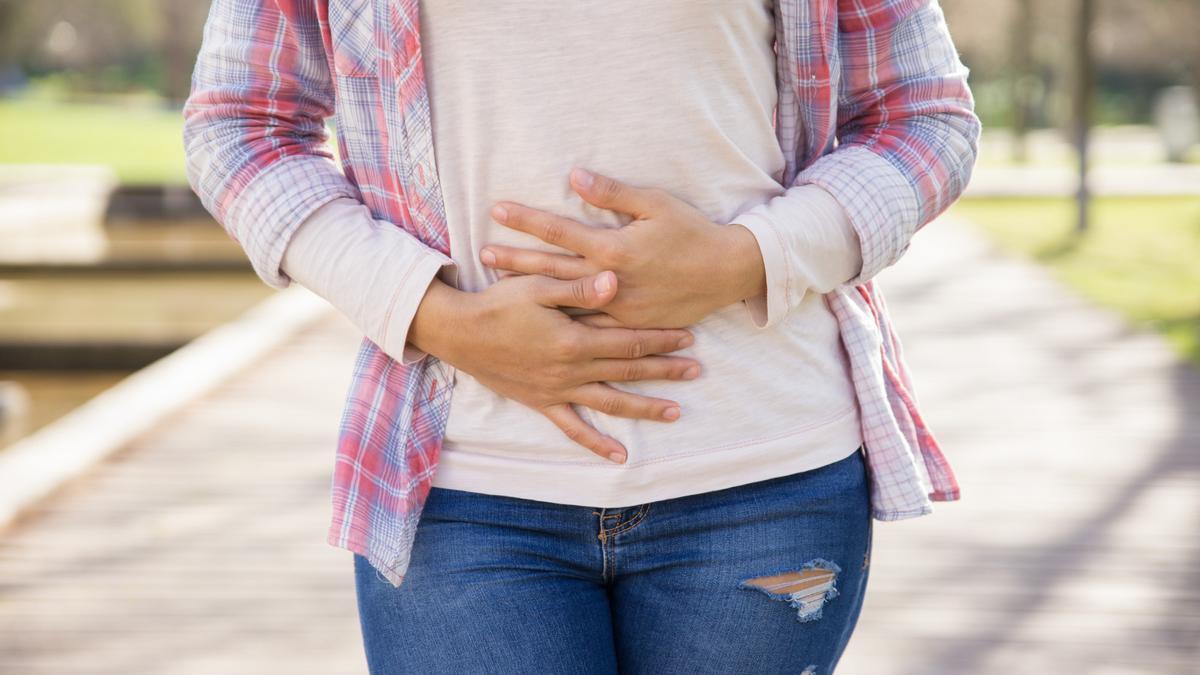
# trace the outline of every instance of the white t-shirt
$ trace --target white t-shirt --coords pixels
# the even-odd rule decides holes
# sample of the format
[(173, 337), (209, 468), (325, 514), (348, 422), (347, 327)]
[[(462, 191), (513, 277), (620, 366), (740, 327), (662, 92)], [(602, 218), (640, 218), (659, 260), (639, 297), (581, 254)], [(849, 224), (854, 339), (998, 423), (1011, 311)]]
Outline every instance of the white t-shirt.
[[(435, 486), (577, 505), (619, 507), (715, 490), (811, 469), (845, 458), (862, 444), (859, 412), (835, 317), (821, 294), (857, 275), (861, 262), (858, 240), (837, 201), (815, 185), (786, 189), (778, 183), (785, 162), (771, 123), (776, 100), (773, 3), (768, 0), (628, 0), (584, 4), (441, 0), (421, 3), (422, 51), (430, 98), (436, 161), (449, 225), (450, 259), (371, 220), (361, 207), (342, 199), (320, 208), (291, 239), (283, 265), (288, 274), (342, 307), (392, 356), (414, 361), (422, 352), (403, 343), (413, 312), (434, 273), (466, 291), (482, 291), (499, 277), (477, 260), (480, 247), (496, 244), (570, 253), (495, 222), (489, 210), (500, 199), (521, 203), (598, 226), (620, 227), (629, 217), (589, 205), (568, 184), (569, 169), (578, 165), (635, 185), (663, 188), (707, 214), (715, 223), (741, 223), (757, 236), (767, 271), (767, 296), (723, 307), (690, 328), (696, 343), (671, 354), (698, 359), (702, 373), (696, 380), (615, 382), (611, 386), (679, 402), (682, 416), (675, 422), (628, 419), (575, 405), (584, 419), (621, 442), (630, 453), (625, 464), (617, 465), (576, 444), (542, 414), (494, 393), (465, 371), (457, 371)], [(351, 239), (350, 230), (360, 233), (355, 254), (345, 243), (331, 256), (330, 238)], [(342, 278), (358, 281), (334, 290)]]

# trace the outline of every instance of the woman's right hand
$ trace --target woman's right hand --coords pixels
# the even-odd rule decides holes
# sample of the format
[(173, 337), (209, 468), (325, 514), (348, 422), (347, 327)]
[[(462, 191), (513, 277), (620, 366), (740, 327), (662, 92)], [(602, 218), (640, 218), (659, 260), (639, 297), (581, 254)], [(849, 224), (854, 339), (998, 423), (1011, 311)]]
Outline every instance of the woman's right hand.
[(592, 428), (571, 406), (575, 402), (611, 415), (669, 422), (679, 418), (677, 402), (625, 392), (602, 382), (659, 379), (685, 380), (698, 376), (700, 366), (694, 359), (662, 355), (691, 345), (692, 334), (684, 329), (638, 329), (596, 326), (573, 318), (558, 307), (567, 306), (594, 309), (605, 306), (616, 295), (616, 275), (608, 271), (574, 280), (561, 280), (541, 275), (506, 276), (479, 293), (462, 293), (435, 278), (415, 314), (408, 342), (468, 373), (498, 394), (517, 401), (545, 415), (572, 440), (595, 453), (621, 464), (628, 453), (618, 441)]

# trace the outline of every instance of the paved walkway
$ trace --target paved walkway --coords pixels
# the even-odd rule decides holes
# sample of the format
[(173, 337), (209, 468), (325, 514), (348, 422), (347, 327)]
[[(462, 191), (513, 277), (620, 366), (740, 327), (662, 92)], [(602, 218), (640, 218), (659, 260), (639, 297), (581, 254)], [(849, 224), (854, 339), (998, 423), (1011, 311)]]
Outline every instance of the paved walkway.
[[(1168, 163), (1161, 136), (1155, 128), (1144, 126), (1105, 127), (1094, 128), (1090, 151), (1089, 189), (1097, 196), (1119, 196), (1200, 195), (1200, 163)], [(965, 195), (977, 197), (1057, 197), (1074, 196), (1078, 183), (1076, 152), (1070, 138), (1057, 129), (1038, 129), (1030, 132), (1027, 144), (1030, 163), (1023, 165), (1011, 163), (1011, 135), (1004, 128), (985, 128), (980, 143), (980, 155)]]
[(1158, 336), (1132, 330), (1116, 316), (1088, 305), (1054, 281), (1046, 270), (998, 254), (967, 224), (944, 219), (919, 232), (902, 263), (880, 275), (929, 421), (955, 465), (965, 494), (962, 502), (942, 505), (932, 517), (880, 525), (865, 616), (838, 673), (869, 675), (909, 674), (1038, 673), (1196, 675), (1200, 665), (1200, 372), (1178, 360)]
[[(1116, 197), (1193, 196), (1200, 195), (1200, 165), (1178, 165), (1155, 164), (1140, 166), (1100, 166), (1089, 170), (1088, 185), (1093, 196)], [(981, 164), (976, 167), (964, 197), (1075, 197), (1078, 185), (1078, 172), (1070, 166), (998, 166)]]
[(182, 411), (32, 513), (0, 538), (0, 672), (27, 675), (113, 674), (315, 674), (366, 673), (354, 605), (350, 554), (324, 544), (336, 428), (358, 337), (349, 323), (334, 313), (275, 352), (257, 368), (242, 373)]
[[(858, 674), (1120, 673), (1195, 674), (1200, 647), (1200, 374), (1177, 361), (1158, 337), (1137, 332), (1062, 290), (1041, 269), (994, 255), (965, 223), (945, 219), (921, 231), (902, 264), (882, 276), (926, 414), (960, 474), (966, 499), (916, 521), (878, 524), (868, 605), (839, 673)], [(341, 317), (333, 314), (254, 368), (197, 402), (57, 496), (0, 538), (0, 673), (364, 673), (347, 553), (324, 544), (334, 434), (358, 336)]]

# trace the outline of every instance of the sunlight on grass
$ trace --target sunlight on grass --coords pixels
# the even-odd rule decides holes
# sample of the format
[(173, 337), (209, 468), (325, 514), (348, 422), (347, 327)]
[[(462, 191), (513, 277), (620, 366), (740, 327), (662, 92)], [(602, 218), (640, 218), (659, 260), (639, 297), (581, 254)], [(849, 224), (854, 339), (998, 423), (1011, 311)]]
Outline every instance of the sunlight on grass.
[(181, 133), (182, 117), (178, 111), (150, 105), (71, 104), (39, 100), (0, 100), (0, 128), (8, 129), (4, 143), (0, 144), (0, 163), (99, 164), (112, 166), (122, 183), (186, 183)]
[(1163, 332), (1181, 354), (1200, 366), (1200, 197), (1171, 198), (1103, 198), (1095, 200), (1093, 228), (1081, 238), (1074, 235), (1075, 205), (1068, 199), (964, 199), (953, 207), (954, 214), (977, 223), (1007, 250), (1031, 257), (1049, 266), (1061, 279), (1099, 304), (1116, 309), (1137, 322)]
[(123, 105), (103, 103), (66, 103), (55, 99), (32, 98), (0, 99), (0, 128), (6, 130), (0, 146), (0, 163), (97, 164), (112, 166), (122, 184), (186, 184), (185, 163), (182, 135), (182, 112), (176, 109), (148, 102), (133, 102)]

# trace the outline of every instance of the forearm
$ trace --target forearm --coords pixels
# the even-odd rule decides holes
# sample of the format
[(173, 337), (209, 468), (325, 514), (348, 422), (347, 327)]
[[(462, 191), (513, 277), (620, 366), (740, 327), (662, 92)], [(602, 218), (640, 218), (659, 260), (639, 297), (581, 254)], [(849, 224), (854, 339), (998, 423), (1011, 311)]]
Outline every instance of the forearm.
[[(458, 271), (452, 259), (423, 244), (412, 235), (390, 223), (372, 218), (368, 208), (355, 200), (337, 199), (321, 207), (300, 225), (284, 253), (282, 269), (288, 276), (327, 300), (387, 353), (407, 365), (420, 361), (427, 353), (407, 340), (418, 306), (432, 284), (454, 290), (435, 278), (443, 266), (451, 266), (451, 277)], [(431, 339), (422, 342), (437, 343)]]
[(435, 277), (429, 285), (419, 302), (409, 328), (407, 341), (411, 348), (427, 353), (454, 365), (458, 363), (460, 338), (472, 329), (472, 313), (475, 307), (476, 294), (459, 290)]
[(723, 298), (722, 305), (738, 302), (765, 295), (767, 291), (767, 278), (766, 263), (762, 254), (756, 237), (750, 229), (740, 223), (734, 222), (720, 229), (715, 248), (719, 253), (714, 263), (715, 273), (713, 277), (716, 287), (728, 295)]

